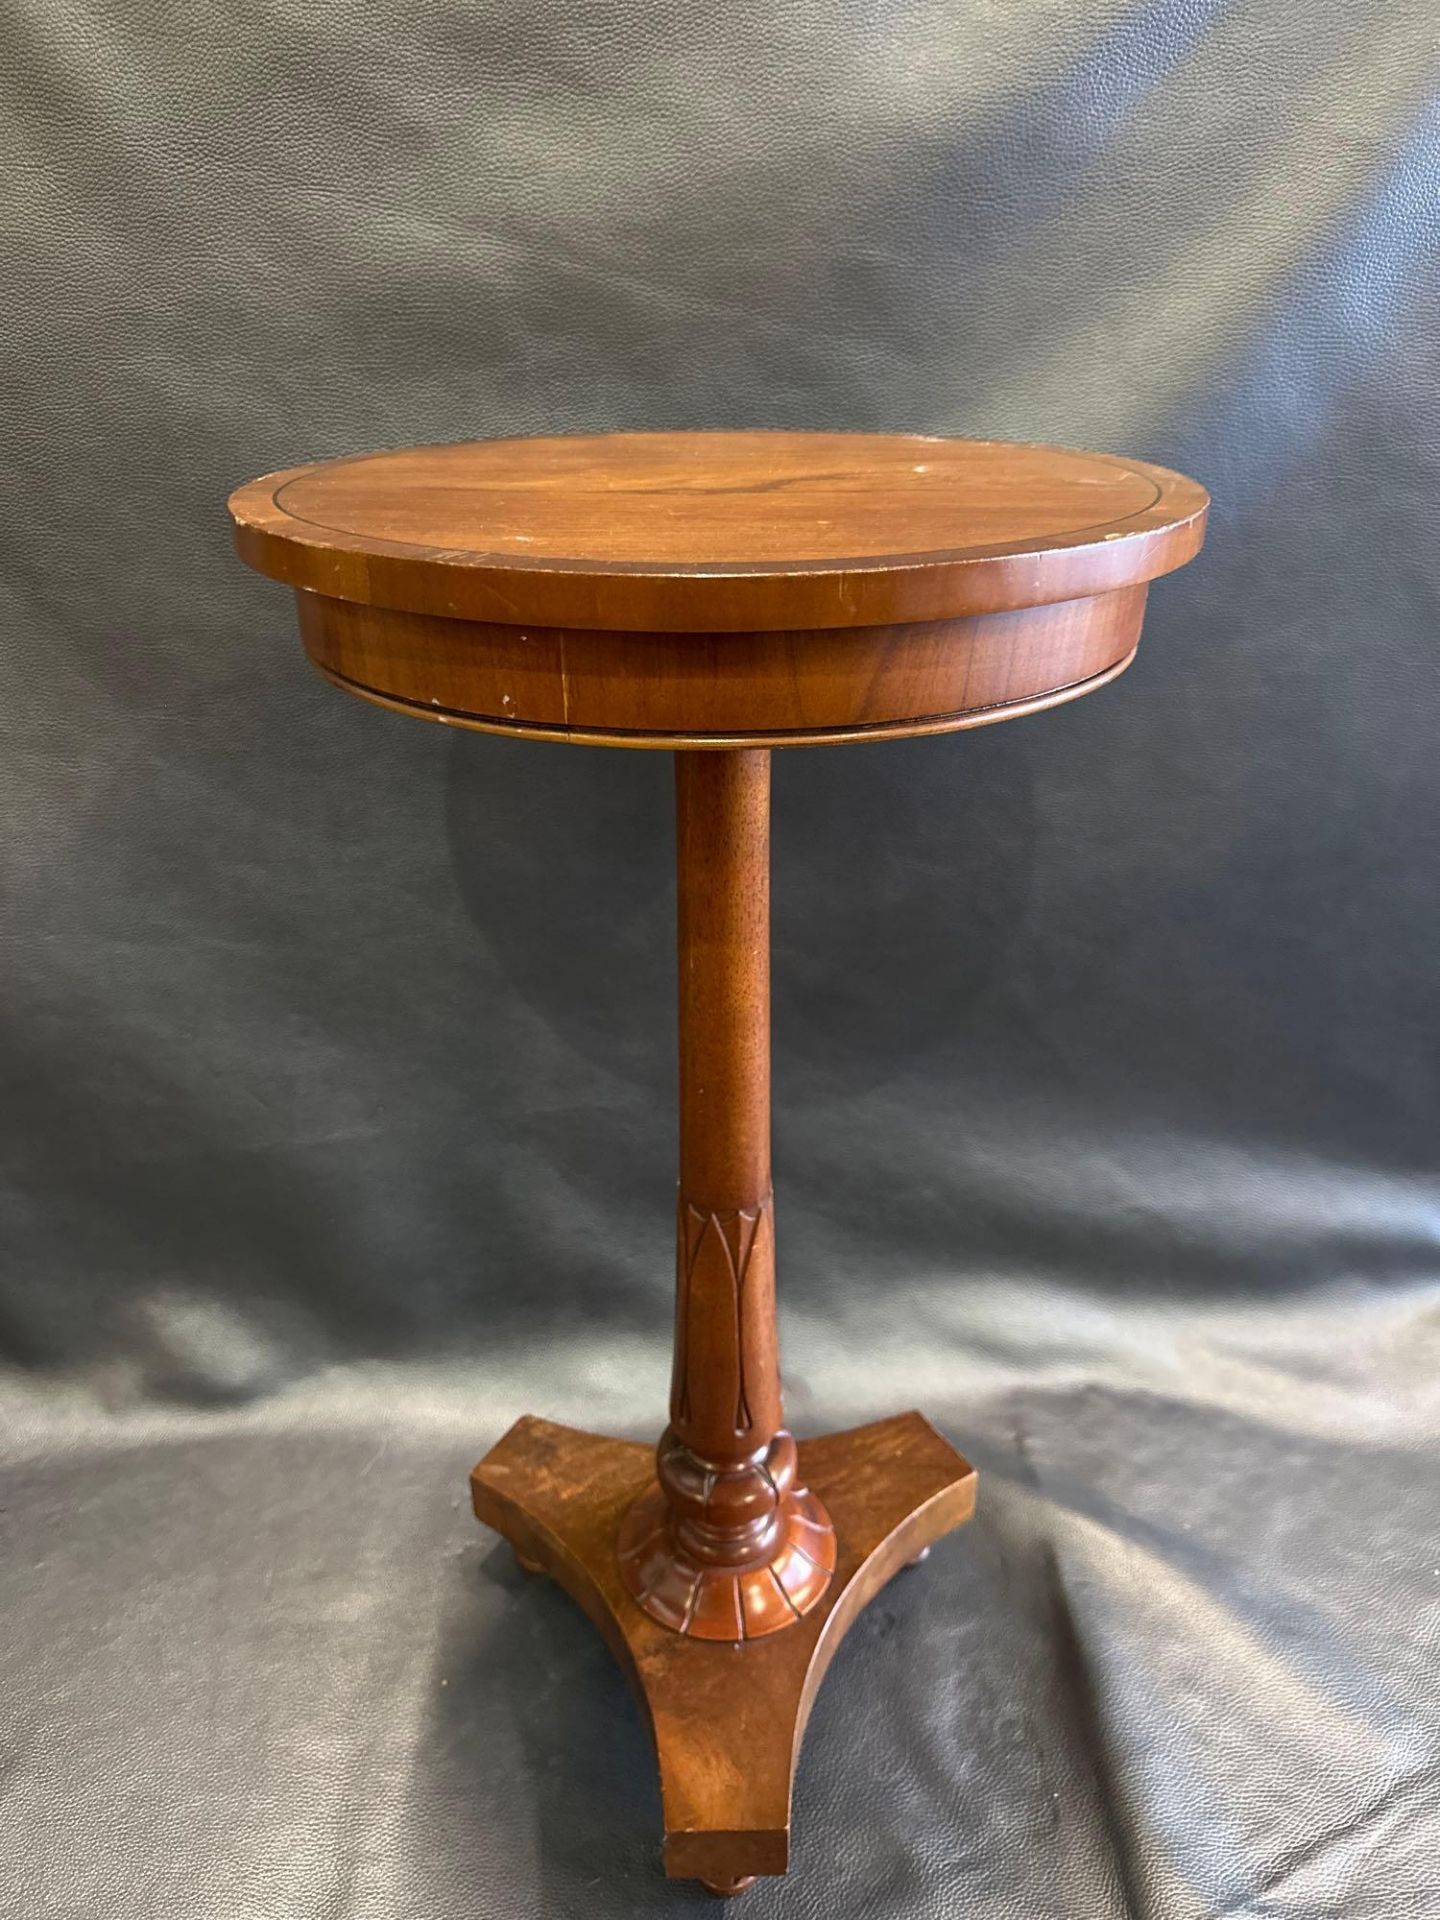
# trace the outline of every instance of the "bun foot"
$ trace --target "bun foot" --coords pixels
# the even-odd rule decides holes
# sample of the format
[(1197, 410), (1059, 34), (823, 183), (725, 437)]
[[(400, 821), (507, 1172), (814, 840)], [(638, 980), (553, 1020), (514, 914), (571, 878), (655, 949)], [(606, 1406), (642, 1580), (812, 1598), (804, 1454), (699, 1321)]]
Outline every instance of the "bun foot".
[(544, 1570), (540, 1562), (532, 1559), (523, 1554), (518, 1547), (512, 1547), (513, 1556), (520, 1570), (528, 1575), (536, 1575), (543, 1574)]
[(904, 1563), (907, 1569), (919, 1566), (930, 1557), (932, 1549), (928, 1544)]
[(722, 1898), (735, 1896), (744, 1892), (754, 1885), (757, 1875), (742, 1875), (732, 1880), (720, 1881), (702, 1880), (700, 1884), (711, 1894)]

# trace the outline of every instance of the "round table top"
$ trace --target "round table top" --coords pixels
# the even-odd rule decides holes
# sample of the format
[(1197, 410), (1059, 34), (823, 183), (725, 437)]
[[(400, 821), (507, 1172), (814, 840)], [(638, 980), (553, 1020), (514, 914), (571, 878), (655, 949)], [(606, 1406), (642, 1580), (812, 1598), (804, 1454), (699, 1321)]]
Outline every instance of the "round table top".
[(790, 631), (953, 619), (1068, 601), (1139, 584), (1184, 564), (1202, 543), (1207, 493), (1188, 477), (1136, 460), (1036, 445), (904, 435), (704, 430), (474, 441), (341, 458), (272, 474), (239, 489), (229, 501), (241, 555), (260, 570), (289, 584), (362, 605), (500, 624), (650, 632)]

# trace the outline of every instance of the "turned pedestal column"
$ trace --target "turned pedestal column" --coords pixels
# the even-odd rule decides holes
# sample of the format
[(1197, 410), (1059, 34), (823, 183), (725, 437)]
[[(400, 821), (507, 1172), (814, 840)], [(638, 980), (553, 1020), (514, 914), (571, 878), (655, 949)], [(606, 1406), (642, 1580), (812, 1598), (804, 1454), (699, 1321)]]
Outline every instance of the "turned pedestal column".
[(251, 565), (296, 589), (303, 643), (322, 674), (365, 700), (442, 723), (531, 739), (674, 750), (676, 767), (680, 1071), (674, 1364), (668, 1421), (656, 1450), (526, 1417), (497, 1442), (471, 1476), (476, 1515), (508, 1538), (523, 1566), (555, 1577), (593, 1618), (630, 1674), (652, 1730), (662, 1784), (666, 1870), (729, 1893), (787, 1867), (792, 1772), (813, 1694), (843, 1634), (878, 1588), (974, 1510), (974, 1470), (917, 1412), (797, 1444), (785, 1427), (775, 1332), (775, 1226), (770, 1164), (769, 811), (771, 750), (962, 730), (1055, 706), (1105, 685), (1135, 657), (1149, 581), (1192, 558), (1202, 541), (1207, 497), (1192, 480), (1147, 463), (1044, 447), (900, 436), (710, 432), (459, 443), (334, 461), (266, 476), (231, 497), (238, 548)]
[(769, 753), (761, 748), (717, 753), (683, 752), (676, 756), (680, 1123), (675, 1345), (670, 1420), (657, 1450), (657, 1481), (626, 1514), (618, 1555), (626, 1587), (648, 1615), (683, 1634), (725, 1642), (779, 1631), (819, 1601), (835, 1568), (835, 1535), (822, 1502), (798, 1482), (798, 1451), (783, 1422), (774, 1301), (774, 1213), (770, 1158), (769, 889)]

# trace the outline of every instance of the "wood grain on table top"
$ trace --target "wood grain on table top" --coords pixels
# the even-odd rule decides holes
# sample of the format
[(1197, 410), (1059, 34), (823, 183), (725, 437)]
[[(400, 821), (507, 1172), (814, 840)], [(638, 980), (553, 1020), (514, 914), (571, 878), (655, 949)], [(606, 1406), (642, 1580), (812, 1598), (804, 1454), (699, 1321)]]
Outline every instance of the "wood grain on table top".
[(1080, 597), (1146, 581), (1190, 559), (1202, 540), (1207, 497), (1197, 482), (1145, 462), (1042, 446), (904, 435), (721, 431), (587, 435), (464, 442), (332, 460), (267, 476), (237, 490), (230, 503), (242, 555), (261, 570), (294, 585), (365, 604), (502, 623), (699, 632), (832, 627), (959, 617)]

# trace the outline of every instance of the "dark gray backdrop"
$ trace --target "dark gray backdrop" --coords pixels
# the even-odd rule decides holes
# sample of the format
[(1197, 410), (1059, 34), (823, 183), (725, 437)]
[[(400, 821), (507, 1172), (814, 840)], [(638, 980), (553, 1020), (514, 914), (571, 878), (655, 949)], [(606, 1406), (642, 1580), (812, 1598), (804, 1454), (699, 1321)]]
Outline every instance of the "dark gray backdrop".
[(288, 597), (233, 561), (221, 505), (231, 485), (278, 464), (409, 440), (622, 426), (778, 424), (1043, 437), (1137, 454), (1194, 472), (1217, 500), (1207, 554), (1156, 592), (1137, 669), (1098, 699), (963, 738), (782, 755), (776, 767), (776, 1118), (788, 1396), (801, 1431), (922, 1404), (985, 1470), (983, 1517), (871, 1610), (827, 1682), (802, 1765), (793, 1876), (748, 1896), (747, 1915), (1026, 1920), (1433, 1920), (1440, 1912), (1440, 1550), (1437, 1546), (1437, 552), (1436, 19), (1428, 0), (844, 5), (842, 0), (150, 4), (11, 0), (0, 44), (3, 701), (4, 1417), (1, 1912), (18, 1920), (397, 1920), (709, 1912), (702, 1894), (657, 1878), (658, 1808), (639, 1720), (594, 1634), (555, 1590), (525, 1585), (466, 1514), (464, 1470), (520, 1410), (649, 1435), (665, 1400), (673, 1124), (668, 760), (446, 734), (339, 699), (303, 666)]

